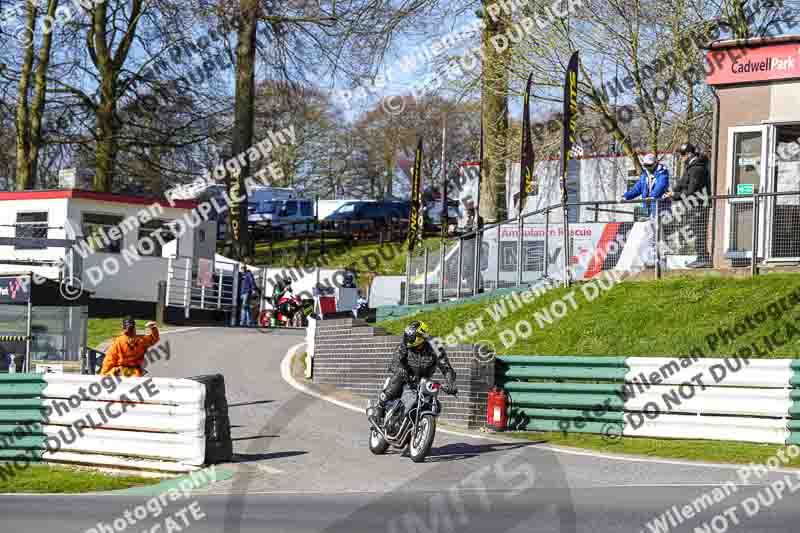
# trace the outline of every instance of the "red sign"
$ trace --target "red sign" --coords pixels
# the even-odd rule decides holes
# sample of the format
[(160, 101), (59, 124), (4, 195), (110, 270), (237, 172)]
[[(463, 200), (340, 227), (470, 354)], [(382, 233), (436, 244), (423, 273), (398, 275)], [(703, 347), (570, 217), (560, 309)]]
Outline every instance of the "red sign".
[(791, 44), (779, 44), (754, 48), (735, 47), (716, 49), (708, 52), (706, 58), (706, 82), (710, 85), (722, 85), (796, 78), (800, 78), (800, 42)]

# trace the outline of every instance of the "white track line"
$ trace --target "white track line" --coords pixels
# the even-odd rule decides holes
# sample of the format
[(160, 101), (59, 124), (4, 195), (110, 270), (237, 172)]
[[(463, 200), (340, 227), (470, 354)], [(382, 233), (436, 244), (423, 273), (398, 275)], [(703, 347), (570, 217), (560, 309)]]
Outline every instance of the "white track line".
[(256, 463), (256, 468), (265, 472), (272, 474), (283, 474), (284, 472), (282, 470), (262, 464)]
[(214, 328), (216, 327), (196, 326), (192, 326), (190, 327), (171, 329), (158, 332), (162, 335), (173, 333), (179, 333), (189, 331)]
[[(661, 464), (670, 465), (737, 470), (747, 465), (661, 459), (609, 454), (598, 452), (580, 450), (551, 445), (534, 445), (534, 449), (547, 449), (557, 453), (618, 461)], [(350, 410), (364, 414), (366, 407), (362, 408), (327, 396), (312, 390), (303, 384), (298, 382), (291, 374), (291, 362), (296, 352), (307, 343), (303, 342), (293, 346), (289, 349), (281, 362), (281, 376), (292, 387), (311, 396)], [(527, 442), (520, 439), (504, 438), (466, 433), (437, 427), (437, 431), (451, 435), (502, 443), (522, 443)], [(783, 473), (798, 474), (798, 469), (776, 469), (769, 472), (774, 473)], [(680, 485), (656, 485), (660, 486), (682, 486)], [(636, 486), (634, 485), (620, 485), (624, 486)]]

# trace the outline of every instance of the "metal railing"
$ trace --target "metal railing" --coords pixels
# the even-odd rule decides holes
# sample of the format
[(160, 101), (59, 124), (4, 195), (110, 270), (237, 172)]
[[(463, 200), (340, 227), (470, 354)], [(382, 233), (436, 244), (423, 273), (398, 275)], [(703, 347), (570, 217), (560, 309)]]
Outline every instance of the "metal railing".
[(184, 308), (187, 318), (191, 309), (229, 311), (235, 309), (236, 305), (237, 279), (239, 268), (238, 263), (225, 263), (216, 261), (213, 270), (209, 286), (202, 285), (198, 276), (198, 269), (190, 257), (174, 257), (168, 259), (165, 296), (165, 306)]
[(800, 190), (740, 195), (708, 195), (682, 199), (578, 202), (570, 203), (569, 238), (565, 248), (563, 210), (559, 203), (499, 223), (495, 223), (417, 250), (408, 258), (406, 304), (441, 302), (504, 288), (558, 282), (585, 281), (612, 270), (628, 275), (649, 276), (656, 280), (671, 271), (749, 268), (751, 276), (776, 264), (800, 264)]

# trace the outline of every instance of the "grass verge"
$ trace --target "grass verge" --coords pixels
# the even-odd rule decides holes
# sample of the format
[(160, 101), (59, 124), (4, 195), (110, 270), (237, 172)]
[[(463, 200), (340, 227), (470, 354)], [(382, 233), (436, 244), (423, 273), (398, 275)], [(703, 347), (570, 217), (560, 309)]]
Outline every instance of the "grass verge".
[(114, 490), (160, 483), (161, 479), (126, 475), (117, 475), (50, 465), (32, 465), (28, 468), (17, 470), (12, 476), (0, 476), (0, 493), (77, 493)]
[[(761, 444), (726, 441), (690, 440), (658, 438), (626, 437), (610, 442), (604, 436), (591, 434), (566, 434), (551, 432), (513, 432), (507, 436), (551, 444), (579, 448), (609, 453), (637, 455), (647, 457), (736, 464), (763, 463), (774, 455), (786, 445), (770, 444)], [(800, 467), (800, 456), (784, 463), (785, 467)]]
[[(404, 242), (360, 244), (343, 240), (331, 241), (326, 240), (326, 254), (322, 257), (317, 243), (310, 245), (308, 254), (298, 253), (297, 241), (288, 241), (274, 244), (272, 261), (266, 244), (256, 244), (255, 264), (273, 267), (311, 267), (319, 264), (320, 268), (341, 269), (349, 267), (358, 273), (376, 272), (382, 275), (399, 275), (404, 273), (407, 255)], [(424, 245), (431, 249), (438, 249), (440, 238), (427, 238)]]
[[(445, 338), (460, 329), (463, 335), (458, 344), (487, 340), (493, 343), (498, 354), (616, 356), (672, 356), (687, 355), (695, 348), (700, 348), (703, 355), (714, 357), (728, 356), (780, 329), (780, 338), (788, 341), (761, 357), (776, 358), (797, 357), (800, 352), (800, 335), (789, 336), (786, 327), (800, 327), (800, 305), (787, 311), (770, 305), (800, 288), (800, 277), (796, 274), (768, 274), (752, 278), (740, 279), (716, 277), (696, 278), (686, 277), (650, 282), (621, 282), (589, 299), (580, 285), (552, 290), (512, 309), (508, 298), (486, 300), (413, 314), (413, 319), (426, 321), (433, 335)], [(720, 341), (713, 346), (707, 340), (721, 328), (730, 328), (758, 312), (764, 312), (767, 319), (729, 342)], [(394, 334), (399, 334), (411, 319), (407, 317), (377, 324)], [(531, 326), (531, 334), (526, 338), (510, 333), (523, 319)], [(474, 335), (467, 335), (464, 325), (477, 320), (483, 321)], [(564, 302), (567, 310), (561, 319), (553, 312), (556, 301)], [(574, 296), (575, 306), (563, 297)], [(552, 324), (545, 319), (548, 314), (552, 319)]]

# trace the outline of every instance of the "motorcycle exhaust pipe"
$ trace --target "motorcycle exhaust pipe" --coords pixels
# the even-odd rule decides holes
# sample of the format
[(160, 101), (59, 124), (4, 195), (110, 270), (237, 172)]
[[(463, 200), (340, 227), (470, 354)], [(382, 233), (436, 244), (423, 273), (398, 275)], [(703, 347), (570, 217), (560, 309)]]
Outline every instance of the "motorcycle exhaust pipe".
[(385, 433), (373, 420), (370, 419), (368, 420), (373, 429), (374, 429), (380, 434), (382, 438), (388, 442), (392, 442), (392, 439), (388, 438)]

